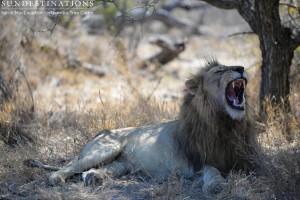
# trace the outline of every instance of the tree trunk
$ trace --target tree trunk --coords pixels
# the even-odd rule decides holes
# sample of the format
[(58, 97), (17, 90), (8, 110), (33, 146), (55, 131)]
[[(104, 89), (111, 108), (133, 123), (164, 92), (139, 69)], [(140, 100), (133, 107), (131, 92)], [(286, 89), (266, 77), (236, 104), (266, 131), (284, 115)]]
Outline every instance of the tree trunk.
[(270, 98), (272, 105), (278, 105), (283, 103), (283, 109), (288, 112), (290, 111), (290, 106), (288, 97), (290, 89), (289, 78), (290, 67), (293, 56), (293, 49), (291, 43), (291, 31), (283, 27), (281, 24), (279, 13), (279, 1), (268, 0), (266, 1), (255, 1), (256, 30), (255, 31), (258, 35), (260, 42), (260, 47), (262, 54), (261, 80), (260, 93), (260, 112), (261, 116), (264, 116), (265, 110), (264, 101), (268, 98)]
[[(268, 35), (264, 35), (266, 36), (260, 39), (261, 43), (260, 44), (260, 48), (262, 52), (261, 80), (260, 91), (260, 112), (261, 116), (264, 116), (265, 110), (265, 106), (264, 101), (269, 98), (271, 101), (272, 105), (278, 105), (283, 103), (283, 109), (288, 112), (290, 111), (290, 106), (288, 97), (290, 89), (289, 77), (290, 67), (293, 56), (293, 50), (284, 45), (284, 42), (282, 44), (276, 43), (267, 42), (266, 40), (270, 39)], [(288, 40), (283, 40), (284, 41)]]

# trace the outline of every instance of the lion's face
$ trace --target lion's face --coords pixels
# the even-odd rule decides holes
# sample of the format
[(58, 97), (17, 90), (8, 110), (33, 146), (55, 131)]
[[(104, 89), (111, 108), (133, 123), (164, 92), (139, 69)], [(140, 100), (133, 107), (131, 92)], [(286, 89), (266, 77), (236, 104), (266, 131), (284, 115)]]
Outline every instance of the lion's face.
[[(203, 107), (204, 108), (211, 108), (213, 112), (218, 111), (227, 113), (232, 119), (237, 120), (241, 120), (245, 115), (245, 90), (248, 78), (248, 76), (243, 67), (239, 66), (224, 66), (217, 63), (212, 63), (208, 68), (204, 68), (198, 75), (196, 75), (191, 79), (186, 82), (187, 91), (189, 97), (192, 97), (192, 104), (198, 109), (202, 110), (199, 113), (203, 112)], [(204, 102), (206, 105), (199, 105), (199, 102)], [(201, 108), (197, 108), (200, 106)]]
[(244, 67), (238, 66), (231, 66), (229, 67), (220, 65), (222, 66), (216, 66), (212, 68), (205, 73), (203, 77), (203, 90), (210, 96), (209, 100), (214, 101), (213, 104), (224, 111), (228, 113), (231, 118), (235, 120), (241, 120), (245, 115), (245, 88), (247, 83), (248, 77), (247, 73), (244, 71)]

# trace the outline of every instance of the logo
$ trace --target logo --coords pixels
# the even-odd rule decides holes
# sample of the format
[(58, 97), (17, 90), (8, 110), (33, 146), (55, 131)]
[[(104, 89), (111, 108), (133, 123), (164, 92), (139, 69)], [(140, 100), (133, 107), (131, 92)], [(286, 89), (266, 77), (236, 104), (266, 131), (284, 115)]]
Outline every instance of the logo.
[(0, 5), (0, 10), (2, 15), (35, 15), (42, 14), (57, 15), (72, 14), (77, 15), (81, 14), (84, 15), (93, 13), (88, 11), (90, 8), (94, 7), (95, 3), (94, 0), (0, 0), (1, 4)]

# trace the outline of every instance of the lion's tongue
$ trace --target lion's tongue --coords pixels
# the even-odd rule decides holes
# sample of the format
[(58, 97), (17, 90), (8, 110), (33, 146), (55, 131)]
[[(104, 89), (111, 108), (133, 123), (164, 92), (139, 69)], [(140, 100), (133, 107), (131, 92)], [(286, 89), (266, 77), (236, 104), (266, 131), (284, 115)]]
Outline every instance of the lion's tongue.
[(238, 98), (235, 93), (234, 89), (231, 87), (229, 87), (227, 91), (227, 95), (226, 93), (228, 99), (233, 102), (238, 100)]

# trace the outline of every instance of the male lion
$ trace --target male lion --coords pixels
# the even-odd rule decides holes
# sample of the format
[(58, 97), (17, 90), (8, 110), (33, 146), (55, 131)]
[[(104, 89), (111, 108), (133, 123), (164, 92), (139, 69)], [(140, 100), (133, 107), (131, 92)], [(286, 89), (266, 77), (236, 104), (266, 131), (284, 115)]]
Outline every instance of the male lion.
[[(186, 89), (178, 120), (160, 124), (137, 128), (129, 128), (113, 130), (104, 130), (88, 142), (76, 158), (64, 167), (53, 173), (50, 177), (51, 182), (63, 182), (71, 176), (81, 172), (86, 185), (101, 180), (100, 176), (103, 171), (116, 178), (129, 172), (140, 171), (152, 177), (166, 177), (176, 172), (185, 177), (190, 177), (201, 171), (204, 184), (203, 188), (204, 192), (215, 192), (221, 190), (221, 185), (225, 180), (220, 173), (226, 174), (233, 169), (248, 171), (254, 170), (259, 164), (258, 159), (260, 154), (256, 139), (256, 131), (250, 117), (247, 107), (245, 96), (245, 91), (248, 77), (242, 66), (225, 66), (213, 61), (202, 68), (185, 83)], [(32, 165), (46, 168), (47, 166), (31, 161)]]

